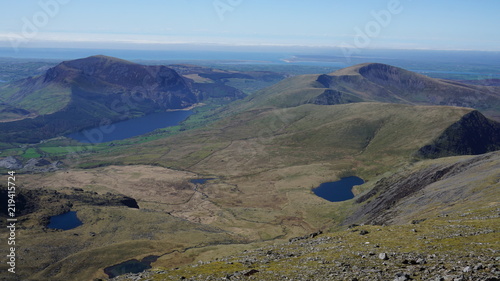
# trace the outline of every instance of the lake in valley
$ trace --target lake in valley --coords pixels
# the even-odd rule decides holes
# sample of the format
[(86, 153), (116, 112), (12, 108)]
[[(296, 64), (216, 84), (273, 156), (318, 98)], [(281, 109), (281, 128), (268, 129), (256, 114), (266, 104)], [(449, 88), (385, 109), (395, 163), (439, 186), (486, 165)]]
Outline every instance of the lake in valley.
[(313, 190), (314, 194), (331, 202), (338, 202), (347, 200), (351, 199), (355, 196), (352, 191), (352, 187), (356, 185), (360, 185), (364, 183), (364, 180), (358, 177), (352, 176), (350, 177), (345, 177), (338, 181), (332, 182), (327, 182), (322, 184), (318, 187)]
[(196, 179), (191, 179), (190, 182), (194, 184), (198, 184), (202, 185), (206, 183), (207, 181), (217, 179), (215, 178), (200, 178)]
[(152, 268), (151, 264), (157, 260), (159, 256), (150, 255), (144, 258), (140, 261), (136, 259), (129, 260), (122, 263), (111, 266), (104, 269), (104, 272), (110, 277), (108, 278), (113, 278), (117, 276), (129, 273), (138, 273), (148, 269)]
[(179, 110), (177, 111), (159, 112), (136, 118), (114, 123), (108, 126), (86, 129), (66, 136), (83, 143), (100, 143), (121, 140), (145, 134), (153, 131), (157, 129), (175, 126), (186, 119), (195, 112), (188, 110)]
[(69, 230), (77, 227), (83, 224), (78, 218), (77, 216), (77, 212), (75, 211), (71, 211), (60, 215), (50, 217), (50, 222), (47, 227), (51, 229), (56, 229)]

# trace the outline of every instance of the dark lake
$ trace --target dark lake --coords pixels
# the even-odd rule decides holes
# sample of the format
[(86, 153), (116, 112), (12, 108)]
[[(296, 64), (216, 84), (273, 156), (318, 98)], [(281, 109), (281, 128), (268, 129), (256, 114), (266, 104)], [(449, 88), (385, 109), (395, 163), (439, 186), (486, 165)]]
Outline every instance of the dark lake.
[(356, 185), (360, 185), (365, 182), (359, 177), (352, 176), (350, 177), (345, 177), (338, 181), (332, 182), (327, 182), (322, 184), (318, 187), (312, 190), (318, 196), (332, 202), (338, 202), (347, 200), (351, 199), (355, 196), (352, 191), (352, 187)]
[(75, 211), (71, 211), (60, 215), (50, 217), (50, 222), (47, 227), (51, 229), (58, 229), (67, 230), (75, 228), (83, 224), (78, 218), (77, 216), (77, 212)]
[(83, 143), (100, 143), (126, 139), (148, 133), (160, 128), (164, 128), (177, 125), (188, 117), (194, 113), (188, 110), (180, 110), (178, 111), (172, 111), (153, 113), (145, 116), (127, 120), (114, 123), (108, 126), (85, 129), (85, 130), (67, 135), (67, 137), (71, 138)]
[(216, 178), (201, 178), (199, 179), (191, 179), (190, 182), (194, 184), (201, 184), (201, 185), (205, 184), (208, 180), (212, 180)]
[(151, 263), (156, 261), (159, 256), (155, 256), (151, 255), (144, 258), (140, 261), (136, 259), (126, 261), (122, 263), (111, 266), (104, 269), (104, 272), (110, 277), (108, 278), (113, 278), (117, 276), (129, 273), (138, 273), (151, 268)]

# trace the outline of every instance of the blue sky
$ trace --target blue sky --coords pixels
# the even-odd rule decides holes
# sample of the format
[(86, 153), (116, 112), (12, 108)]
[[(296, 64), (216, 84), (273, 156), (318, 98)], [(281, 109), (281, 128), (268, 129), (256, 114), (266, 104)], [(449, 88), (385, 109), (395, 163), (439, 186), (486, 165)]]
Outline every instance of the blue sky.
[(482, 50), (500, 51), (500, 16), (500, 1), (494, 0), (473, 1), (467, 0), (349, 0), (266, 0), (154, 0), (142, 1), (120, 0), (28, 0), (24, 1), (0, 0), (0, 46), (36, 47), (117, 48), (145, 49), (149, 48), (162, 49), (174, 44), (267, 45), (286, 45), (370, 48)]

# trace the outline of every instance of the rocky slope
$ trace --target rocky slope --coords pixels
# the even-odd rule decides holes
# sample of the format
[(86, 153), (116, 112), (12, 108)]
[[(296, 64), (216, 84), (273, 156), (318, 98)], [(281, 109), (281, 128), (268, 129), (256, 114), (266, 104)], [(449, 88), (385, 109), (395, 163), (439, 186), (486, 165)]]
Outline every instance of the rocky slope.
[(500, 216), (495, 208), (485, 207), (473, 212), (461, 212), (434, 218), (419, 224), (395, 226), (354, 226), (348, 230), (296, 239), (284, 244), (278, 244), (244, 252), (238, 255), (228, 256), (215, 260), (200, 262), (191, 266), (172, 269), (156, 269), (137, 274), (130, 274), (114, 278), (115, 281), (130, 280), (257, 280), (387, 280), (399, 281), (414, 280), (449, 280), (492, 281), (499, 280), (500, 268), (500, 258), (498, 250), (498, 237)]
[(47, 159), (43, 158), (32, 158), (24, 162), (19, 159), (12, 156), (9, 156), (0, 160), (0, 169), (2, 168), (6, 170), (14, 170), (19, 172), (28, 173), (42, 173), (56, 171), (60, 169), (63, 163), (59, 161), (52, 162)]
[(344, 221), (345, 225), (354, 224), (375, 224), (380, 225), (384, 224), (405, 223), (426, 219), (429, 215), (437, 215), (432, 212), (441, 212), (453, 210), (459, 211), (481, 205), (497, 204), (499, 183), (500, 159), (500, 151), (476, 156), (454, 157), (421, 162), (406, 167), (400, 171), (375, 182), (369, 191), (361, 195), (355, 200), (357, 209)]

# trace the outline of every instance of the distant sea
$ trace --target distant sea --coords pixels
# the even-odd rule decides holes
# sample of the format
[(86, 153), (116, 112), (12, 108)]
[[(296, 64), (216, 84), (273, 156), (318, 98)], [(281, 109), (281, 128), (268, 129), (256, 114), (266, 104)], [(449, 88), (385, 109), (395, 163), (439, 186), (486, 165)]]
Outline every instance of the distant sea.
[(369, 62), (385, 63), (432, 76), (447, 75), (459, 75), (483, 78), (500, 78), (500, 52), (464, 51), (407, 50), (384, 50), (366, 49), (357, 51), (350, 57), (344, 56), (344, 52), (340, 48), (270, 47), (266, 48), (260, 47), (224, 47), (218, 50), (212, 47), (207, 50), (200, 48), (187, 48), (180, 50), (121, 50), (117, 49), (37, 48), (23, 48), (16, 51), (12, 48), (2, 47), (0, 51), (0, 58), (37, 59), (68, 60), (82, 58), (94, 55), (106, 55), (134, 61), (165, 61), (171, 63), (178, 63), (183, 62), (205, 64), (203, 63), (229, 64), (294, 65), (327, 66), (341, 68), (360, 63)]
[(203, 60), (225, 60), (232, 61), (236, 60), (245, 61), (251, 61), (265, 63), (279, 63), (280, 60), (293, 55), (292, 53), (282, 52), (238, 51), (214, 51), (192, 50), (132, 50), (110, 49), (76, 49), (36, 48), (24, 48), (17, 51), (11, 48), (0, 48), (0, 57), (20, 58), (57, 59), (65, 60), (82, 58), (94, 55), (106, 55), (128, 60), (176, 60), (180, 61)]

